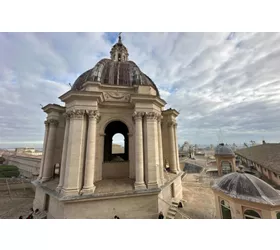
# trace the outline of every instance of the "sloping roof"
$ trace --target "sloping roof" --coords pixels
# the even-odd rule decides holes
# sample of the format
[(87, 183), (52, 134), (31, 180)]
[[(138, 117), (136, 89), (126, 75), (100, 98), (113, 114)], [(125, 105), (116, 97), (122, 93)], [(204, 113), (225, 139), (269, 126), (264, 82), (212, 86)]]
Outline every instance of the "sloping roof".
[(280, 144), (278, 143), (265, 143), (267, 144), (258, 145), (247, 148), (240, 149), (236, 151), (236, 154), (248, 159), (276, 173), (276, 174), (280, 174)]
[(211, 187), (215, 190), (220, 191), (226, 194), (231, 197), (238, 199), (254, 202), (272, 205), (280, 205), (280, 197), (279, 192), (267, 183), (253, 175), (248, 174), (240, 172), (234, 172), (224, 176), (217, 180), (215, 184)]

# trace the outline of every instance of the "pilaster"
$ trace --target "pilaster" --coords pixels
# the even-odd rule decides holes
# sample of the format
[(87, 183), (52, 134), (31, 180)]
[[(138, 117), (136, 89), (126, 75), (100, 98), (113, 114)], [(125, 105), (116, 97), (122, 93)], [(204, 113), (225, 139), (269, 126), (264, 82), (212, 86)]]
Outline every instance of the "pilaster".
[(147, 150), (146, 152), (147, 154), (147, 181), (148, 181), (147, 185), (149, 189), (156, 188), (158, 188), (159, 184), (158, 182), (159, 172), (158, 141), (157, 129), (158, 125), (157, 123), (158, 115), (157, 113), (153, 112), (147, 112), (149, 113), (145, 113), (146, 119), (146, 127), (145, 125), (147, 139), (145, 142), (145, 146)]
[(174, 127), (176, 123), (173, 121), (169, 121), (168, 124), (169, 144), (170, 142), (170, 160), (169, 165), (170, 163), (170, 168), (171, 172), (176, 173), (178, 173), (178, 170), (176, 158), (176, 148), (175, 144), (176, 142), (175, 140)]
[(56, 130), (58, 125), (58, 121), (54, 119), (50, 119), (48, 120), (47, 120), (49, 128), (48, 136), (47, 140), (46, 149), (46, 154), (44, 158), (43, 176), (42, 177), (41, 181), (44, 182), (49, 180), (53, 177), (53, 173), (54, 167), (53, 168), (54, 162), (53, 161), (55, 145), (56, 135)]
[(65, 172), (66, 165), (68, 146), (69, 131), (70, 123), (70, 115), (67, 113), (64, 114), (64, 115), (66, 123), (65, 128), (64, 135), (63, 148), (62, 153), (62, 157), (60, 169), (59, 176), (59, 183), (57, 189), (57, 190), (59, 193), (62, 187), (64, 182)]
[(135, 124), (135, 175), (136, 179), (135, 184), (135, 189), (146, 189), (146, 186), (144, 182), (144, 161), (143, 142), (143, 127), (142, 118), (144, 114), (144, 113), (135, 111), (133, 115), (133, 117)]
[(39, 181), (41, 179), (43, 175), (43, 171), (45, 159), (46, 153), (47, 140), (48, 140), (49, 124), (47, 120), (43, 123), (45, 123), (45, 133), (44, 137), (43, 152), (41, 161), (40, 166), (40, 172), (38, 178)]
[(85, 167), (84, 184), (82, 191), (82, 193), (93, 193), (95, 189), (94, 181), (94, 177), (96, 164), (96, 145), (97, 139), (96, 141), (97, 123), (100, 118), (99, 112), (95, 110), (91, 110), (87, 111), (89, 122), (88, 131), (87, 136), (88, 136), (87, 140), (86, 159)]
[(158, 118), (158, 141), (159, 159), (159, 174), (162, 186), (165, 182), (164, 175), (164, 168), (163, 153), (162, 136), (162, 131), (161, 122), (163, 117), (161, 116), (163, 115), (159, 115)]
[(82, 145), (85, 126), (86, 125), (84, 121), (85, 110), (73, 110), (68, 112), (70, 119), (69, 139), (68, 145), (66, 165), (64, 181), (62, 190), (62, 194), (66, 196), (78, 195), (79, 191), (79, 179), (83, 177), (80, 176), (82, 165), (82, 157), (83, 157), (82, 153), (83, 145)]

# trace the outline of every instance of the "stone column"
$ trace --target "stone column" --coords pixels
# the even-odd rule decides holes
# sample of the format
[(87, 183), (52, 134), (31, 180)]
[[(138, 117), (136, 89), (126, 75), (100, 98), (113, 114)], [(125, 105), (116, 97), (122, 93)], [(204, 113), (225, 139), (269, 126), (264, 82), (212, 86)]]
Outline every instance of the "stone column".
[(177, 123), (175, 123), (174, 126), (174, 130), (175, 146), (176, 155), (177, 169), (180, 173), (181, 171), (180, 165), (179, 154), (178, 147), (177, 132)]
[(69, 196), (78, 195), (80, 190), (79, 189), (79, 179), (84, 177), (80, 176), (83, 160), (82, 162), (83, 140), (84, 130), (86, 126), (84, 118), (85, 110), (73, 110), (69, 112), (70, 116), (70, 125), (68, 143), (66, 166), (63, 187), (61, 191), (64, 196)]
[(86, 155), (85, 171), (84, 178), (84, 185), (82, 191), (82, 193), (93, 193), (95, 189), (94, 180), (95, 167), (96, 157), (96, 143), (97, 139), (96, 137), (97, 123), (100, 117), (99, 112), (94, 110), (89, 110), (88, 113), (89, 124), (88, 127)]
[(168, 124), (169, 143), (170, 147), (170, 153), (169, 151), (170, 156), (170, 160), (169, 165), (170, 163), (170, 168), (171, 172), (176, 173), (178, 172), (176, 164), (176, 151), (174, 133), (174, 129), (175, 122), (171, 121)]
[(128, 135), (129, 149), (128, 147), (129, 153), (128, 157), (129, 159), (129, 178), (131, 179), (135, 179), (135, 160), (134, 156), (135, 152), (134, 154), (135, 142), (133, 136), (132, 132), (131, 134), (130, 132)]
[(163, 154), (162, 137), (162, 132), (161, 123), (162, 117), (163, 116), (159, 115), (158, 120), (158, 139), (159, 143), (158, 141), (159, 155), (159, 173), (162, 186), (165, 182), (164, 177), (164, 169)]
[(141, 112), (134, 112), (133, 116), (135, 123), (135, 141), (134, 139), (135, 145), (135, 189), (139, 190), (140, 189), (146, 189), (146, 186), (144, 182), (144, 162), (143, 143), (143, 125), (142, 121), (143, 113)]
[(70, 116), (67, 112), (65, 115), (65, 125), (64, 138), (63, 145), (62, 156), (60, 169), (59, 176), (59, 183), (57, 189), (58, 193), (60, 191), (63, 185), (65, 172), (67, 156), (68, 144), (69, 133), (70, 121)]
[(45, 123), (45, 133), (44, 137), (43, 152), (40, 165), (40, 171), (38, 179), (39, 180), (41, 179), (43, 175), (44, 161), (46, 153), (46, 149), (48, 136), (49, 128), (49, 124), (47, 120), (43, 123)]
[(46, 154), (44, 158), (44, 167), (43, 171), (42, 182), (44, 182), (50, 180), (53, 176), (53, 169), (54, 171), (53, 161), (55, 146), (56, 134), (56, 130), (58, 125), (58, 121), (53, 119), (49, 119), (51, 120), (48, 120), (49, 126), (49, 130), (46, 149)]
[(157, 125), (158, 114), (154, 112), (150, 112), (145, 114), (146, 118), (146, 127), (145, 125), (146, 131), (146, 143), (145, 147), (147, 148), (147, 176), (148, 183), (147, 184), (149, 189), (158, 188), (159, 171), (158, 170), (159, 165), (158, 148), (158, 134), (157, 136), (158, 130), (157, 132), (158, 123)]

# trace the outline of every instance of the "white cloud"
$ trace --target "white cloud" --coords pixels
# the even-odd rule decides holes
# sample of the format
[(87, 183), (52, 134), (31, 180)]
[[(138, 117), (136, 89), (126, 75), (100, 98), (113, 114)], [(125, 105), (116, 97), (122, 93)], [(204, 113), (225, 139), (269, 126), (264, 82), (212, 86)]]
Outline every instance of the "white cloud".
[[(228, 143), (234, 142), (239, 143), (251, 140), (260, 141), (263, 137), (268, 141), (280, 141), (280, 127), (277, 115), (280, 110), (280, 63), (280, 33), (123, 33), (123, 42), (129, 50), (129, 58), (137, 63), (142, 71), (148, 75), (157, 85), (162, 96), (168, 103), (167, 107), (173, 107), (180, 111), (178, 122), (179, 143), (189, 140), (195, 143), (217, 143), (217, 132), (221, 128)], [(1, 116), (0, 129), (0, 148), (7, 142), (37, 142), (43, 140), (44, 126), (43, 127), (44, 114), (40, 108), (40, 104), (59, 103), (58, 97), (69, 89), (69, 82), (73, 83), (79, 75), (96, 64), (98, 60), (104, 57), (108, 57), (112, 45), (103, 33), (0, 33), (0, 112)]]

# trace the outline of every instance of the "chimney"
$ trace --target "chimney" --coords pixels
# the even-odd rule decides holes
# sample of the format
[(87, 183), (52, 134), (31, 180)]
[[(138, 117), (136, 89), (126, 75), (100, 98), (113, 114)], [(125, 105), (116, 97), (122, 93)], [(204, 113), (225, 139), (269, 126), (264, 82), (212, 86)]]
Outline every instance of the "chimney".
[(266, 144), (265, 139), (264, 141), (263, 139), (262, 144)]

